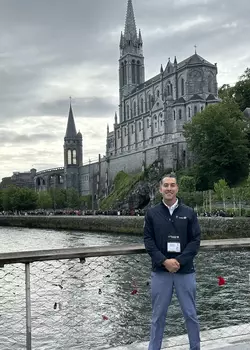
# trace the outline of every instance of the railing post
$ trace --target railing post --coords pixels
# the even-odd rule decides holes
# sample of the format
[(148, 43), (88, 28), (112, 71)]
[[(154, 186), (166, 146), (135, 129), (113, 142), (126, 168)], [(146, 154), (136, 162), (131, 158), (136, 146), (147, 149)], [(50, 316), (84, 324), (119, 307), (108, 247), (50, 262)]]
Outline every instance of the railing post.
[(26, 298), (26, 350), (32, 350), (31, 343), (31, 304), (30, 285), (30, 263), (25, 263), (25, 278)]

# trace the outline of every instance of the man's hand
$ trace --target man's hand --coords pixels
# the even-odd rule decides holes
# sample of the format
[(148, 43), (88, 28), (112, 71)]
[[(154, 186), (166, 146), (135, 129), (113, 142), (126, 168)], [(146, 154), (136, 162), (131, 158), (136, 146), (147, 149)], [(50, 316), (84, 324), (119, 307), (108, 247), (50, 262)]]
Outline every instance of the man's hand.
[(175, 259), (166, 259), (163, 263), (164, 267), (170, 272), (173, 273), (177, 272), (180, 268), (180, 266), (179, 262)]

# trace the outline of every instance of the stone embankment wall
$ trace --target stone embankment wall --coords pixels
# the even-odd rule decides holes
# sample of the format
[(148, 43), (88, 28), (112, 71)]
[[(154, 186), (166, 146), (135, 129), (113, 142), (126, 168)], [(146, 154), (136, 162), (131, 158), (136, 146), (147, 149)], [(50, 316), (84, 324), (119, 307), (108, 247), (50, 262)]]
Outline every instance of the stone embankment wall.
[[(0, 216), (0, 226), (25, 227), (29, 228), (52, 229), (76, 230), (94, 232), (120, 233), (137, 234), (142, 234), (144, 218), (142, 217), (116, 216), (82, 216), (76, 217), (72, 216)], [(250, 218), (223, 218), (219, 217), (205, 218), (201, 217), (199, 220), (202, 232), (202, 239), (212, 239), (239, 238), (250, 237)]]

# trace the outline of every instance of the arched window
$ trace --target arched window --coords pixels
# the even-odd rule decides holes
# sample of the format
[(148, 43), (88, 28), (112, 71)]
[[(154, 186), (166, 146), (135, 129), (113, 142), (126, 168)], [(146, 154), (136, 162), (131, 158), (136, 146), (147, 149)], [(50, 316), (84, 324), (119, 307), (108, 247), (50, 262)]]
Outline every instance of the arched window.
[(179, 116), (179, 119), (182, 119), (182, 110), (180, 108), (178, 112)]
[(121, 87), (125, 86), (124, 85), (124, 65), (122, 61), (121, 66), (120, 76), (121, 82)]
[(170, 85), (167, 85), (167, 96), (171, 95), (170, 94)]
[(170, 87), (170, 92), (173, 97), (173, 86), (171, 82)]
[(173, 115), (174, 120), (176, 120), (176, 112), (174, 110)]
[(136, 112), (136, 102), (134, 101), (133, 107), (134, 109), (134, 113), (133, 111), (134, 115), (135, 117), (137, 113), (136, 114), (137, 110)]
[(194, 114), (197, 114), (197, 106), (195, 106), (194, 109)]
[(188, 107), (188, 116), (190, 119), (191, 115), (191, 109), (192, 108)]
[(149, 94), (148, 97), (148, 108), (151, 109), (152, 101), (151, 94)]
[(201, 111), (203, 111), (204, 107), (202, 105), (201, 107)]
[(145, 112), (144, 111), (144, 102), (142, 97), (141, 99), (141, 113)]
[(124, 120), (126, 120), (126, 107), (125, 102), (123, 106), (124, 112)]
[(210, 75), (208, 78), (208, 92), (211, 93), (212, 91), (212, 78)]
[(71, 150), (68, 150), (67, 153), (67, 159), (68, 157), (67, 161), (68, 165), (71, 165), (72, 163), (72, 154)]
[(131, 131), (133, 135), (134, 132), (134, 125), (131, 125)]
[(162, 116), (162, 113), (160, 113), (159, 118), (161, 128), (163, 124)]
[(136, 82), (136, 65), (135, 60), (132, 60), (132, 84), (135, 84)]
[(77, 163), (77, 155), (76, 157), (77, 154), (75, 148), (72, 153), (73, 153), (73, 164), (76, 165)]
[(147, 128), (151, 127), (150, 126), (149, 119), (147, 119)]
[(118, 130), (117, 135), (118, 139), (120, 139), (120, 130)]
[(141, 131), (142, 130), (141, 123), (140, 121), (139, 123), (139, 131)]
[(124, 80), (124, 85), (128, 84), (127, 83), (127, 61), (125, 61), (124, 64), (124, 77), (123, 82)]
[(181, 80), (181, 95), (182, 97), (185, 93), (185, 83), (183, 77)]
[(126, 109), (127, 109), (126, 112), (126, 116), (128, 120), (129, 118), (129, 106), (128, 103)]
[(141, 69), (141, 65), (140, 61), (137, 61), (137, 84), (140, 84), (141, 81), (140, 76)]
[(160, 92), (161, 91), (157, 90), (157, 95), (158, 99), (160, 96)]

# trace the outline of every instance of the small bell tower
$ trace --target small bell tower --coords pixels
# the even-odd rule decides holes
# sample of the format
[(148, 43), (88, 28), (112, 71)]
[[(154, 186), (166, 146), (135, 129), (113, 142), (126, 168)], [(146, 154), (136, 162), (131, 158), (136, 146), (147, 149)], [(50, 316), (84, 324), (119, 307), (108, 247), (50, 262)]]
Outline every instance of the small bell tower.
[(77, 134), (76, 130), (71, 101), (70, 99), (70, 104), (69, 111), (67, 127), (66, 132), (64, 139), (64, 167), (65, 189), (73, 188), (80, 192), (79, 166), (82, 166), (83, 159), (82, 144), (82, 135), (79, 130)]

